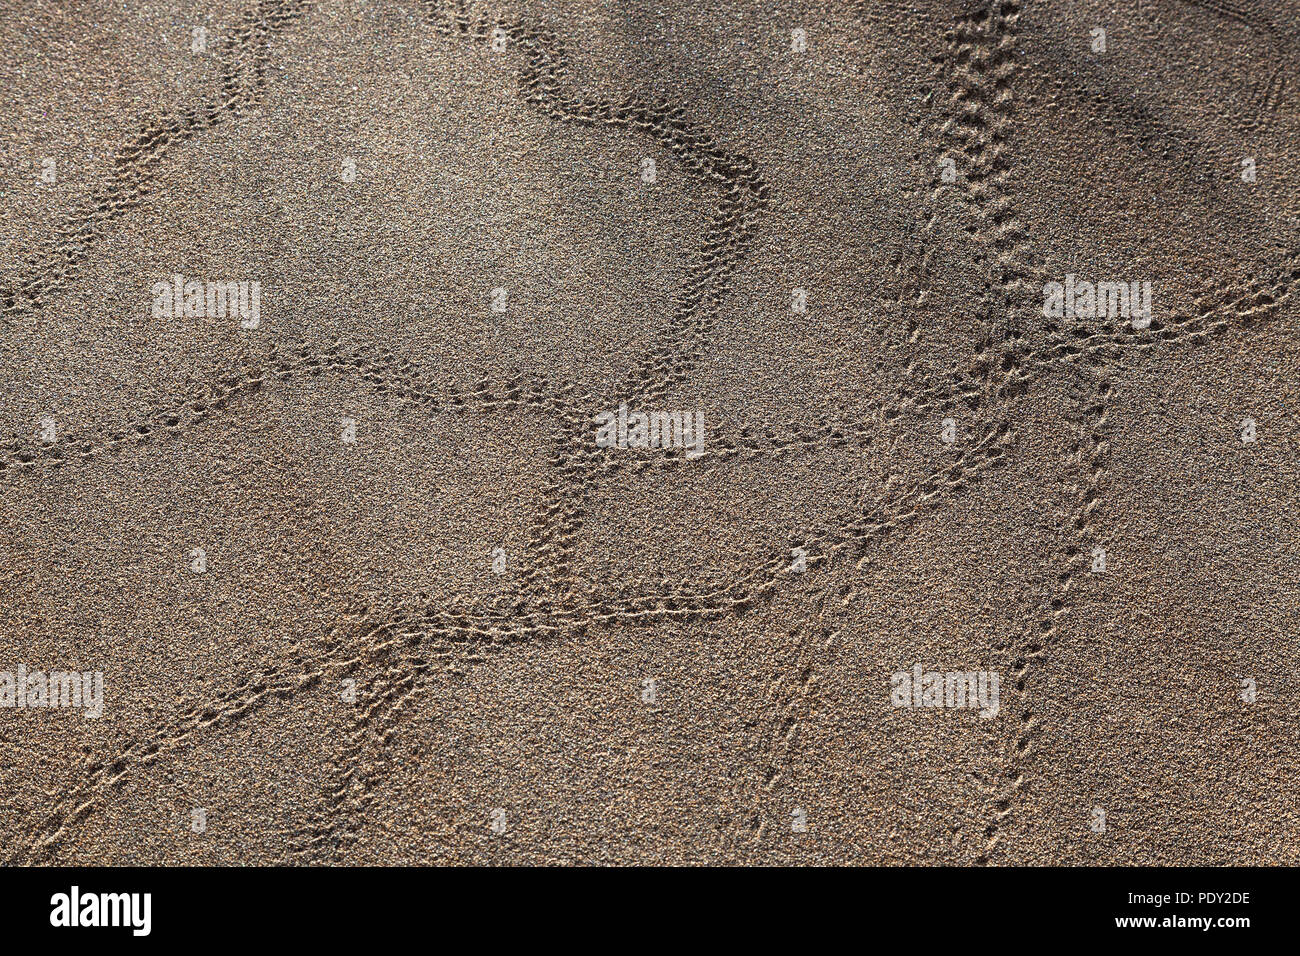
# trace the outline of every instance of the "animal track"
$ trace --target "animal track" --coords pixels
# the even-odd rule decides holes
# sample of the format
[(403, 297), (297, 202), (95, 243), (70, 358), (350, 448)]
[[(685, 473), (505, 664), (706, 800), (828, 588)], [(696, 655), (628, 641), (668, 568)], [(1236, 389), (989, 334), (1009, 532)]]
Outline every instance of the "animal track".
[(263, 0), (243, 14), (240, 26), (221, 43), (220, 56), (223, 66), (223, 90), (220, 96), (170, 115), (148, 125), (115, 153), (108, 181), (70, 211), (42, 247), (28, 256), (20, 274), (0, 288), (0, 315), (10, 320), (38, 311), (65, 287), (90, 249), (126, 211), (137, 206), (148, 193), (160, 163), (181, 144), (259, 102), (265, 82), (266, 49), (273, 35), (300, 17), (310, 4), (310, 0)]
[[(1026, 785), (1038, 723), (1028, 689), (1028, 673), (1034, 662), (1045, 656), (1058, 637), (1062, 620), (1069, 612), (1071, 596), (1081, 587), (1091, 557), (1090, 548), (1101, 546), (1105, 539), (1094, 519), (1106, 473), (1109, 445), (1105, 435), (1111, 386), (1105, 377), (1105, 368), (1079, 367), (1079, 373), (1091, 379), (1087, 387), (1073, 389), (1073, 409), (1066, 419), (1076, 432), (1064, 474), (1074, 496), (1073, 509), (1061, 517), (1066, 539), (1049, 565), (1062, 568), (1049, 584), (1049, 595), (1033, 630), (1023, 636), (1015, 648), (1008, 648), (1005, 641), (995, 645), (995, 652), (1010, 656), (1008, 671), (1013, 679), (1005, 708), (1015, 716), (1009, 740), (1000, 742), (1001, 761), (1000, 782), (990, 798), (991, 820), (983, 833), (985, 843), (976, 863), (987, 864), (1001, 840), (1003, 827), (1015, 811), (1015, 802)], [(989, 728), (995, 734), (1001, 728)]]
[(1227, 0), (1181, 0), (1186, 3), (1242, 24), (1263, 35), (1278, 62), (1258, 87), (1258, 92), (1253, 96), (1251, 113), (1241, 118), (1241, 133), (1248, 135), (1256, 133), (1263, 129), (1275, 113), (1285, 91), (1287, 71), (1290, 66), (1286, 38), (1270, 18), (1258, 10)]
[[(333, 376), (359, 379), (376, 393), (438, 412), (488, 415), (525, 408), (544, 413), (554, 424), (551, 472), (529, 539), (518, 595), (485, 606), (424, 597), (348, 611), (316, 648), (291, 641), (279, 661), (206, 704), (186, 708), (106, 761), (92, 761), (8, 858), (13, 863), (43, 862), (55, 854), (125, 779), (275, 701), (327, 682), (356, 679), (358, 696), (343, 722), (327, 788), (291, 840), (295, 862), (346, 861), (374, 796), (375, 767), (381, 771), (399, 718), (436, 675), (474, 665), (512, 645), (573, 637), (607, 624), (710, 620), (745, 612), (791, 579), (789, 553), (783, 550), (727, 580), (668, 590), (641, 582), (629, 593), (584, 593), (574, 561), (587, 499), (603, 479), (624, 469), (673, 471), (686, 460), (673, 454), (618, 459), (589, 442), (592, 410), (625, 401), (649, 406), (666, 398), (704, 359), (719, 309), (768, 204), (768, 187), (752, 161), (724, 149), (673, 104), (576, 88), (559, 38), (533, 21), (492, 16), (477, 4), (424, 2), (425, 23), (440, 37), (486, 44), (498, 30), (519, 62), (520, 96), (559, 124), (620, 128), (672, 153), (714, 201), (702, 246), (688, 252), (687, 274), (661, 336), (626, 377), (598, 397), (569, 381), (533, 374), (447, 386), (433, 381), (413, 362), (383, 350), (373, 353), (333, 346), (271, 352), (265, 363), (239, 367), (118, 428), (74, 429), (49, 444), (16, 440), (0, 447), (0, 484), (158, 438), (182, 437), (276, 381)], [(1096, 389), (1078, 394), (1077, 437), (1067, 471), (1076, 488), (1060, 570), (1035, 631), (1008, 648), (1020, 716), (998, 778), (982, 862), (988, 861), (1026, 781), (1035, 731), (1025, 674), (1050, 648), (1081, 574), (1080, 549), (1102, 537), (1095, 518), (1105, 477), (1106, 366), (1133, 350), (1207, 339), (1270, 318), (1292, 297), (1300, 274), (1300, 249), (1283, 254), (1264, 276), (1215, 286), (1190, 310), (1137, 331), (1125, 325), (1059, 331), (1036, 350), (1023, 347), (1016, 315), (1026, 282), (1035, 275), (1007, 180), (1019, 3), (997, 0), (958, 22), (950, 34), (940, 151), (962, 156), (962, 193), (976, 220), (975, 237), (989, 249), (984, 317), (989, 334), (971, 370), (942, 381), (920, 381), (860, 422), (829, 421), (767, 433), (713, 428), (702, 467), (737, 458), (772, 458), (866, 447), (879, 440), (897, 441), (900, 419), (966, 405), (981, 412), (971, 441), (929, 474), (893, 481), (874, 499), (829, 512), (805, 541), (810, 573), (841, 559), (870, 560), (872, 548), (1005, 460), (1016, 439), (1005, 405), (1037, 377), (1062, 368), (1096, 376)], [(89, 247), (147, 193), (156, 168), (182, 142), (262, 102), (271, 40), (309, 8), (310, 3), (262, 0), (220, 44), (221, 90), (214, 98), (145, 128), (117, 153), (108, 183), (72, 210), (17, 280), (0, 291), (0, 311), (11, 318), (37, 312), (72, 280)], [(789, 773), (791, 751), (815, 688), (818, 662), (835, 632), (825, 623), (825, 593), (793, 641), (788, 667), (773, 678), (754, 780), (738, 782), (735, 817), (720, 837), (732, 850), (764, 839), (763, 802)], [(909, 309), (920, 305), (926, 281), (924, 267), (899, 298)], [(933, 233), (922, 230), (917, 245), (928, 253)]]

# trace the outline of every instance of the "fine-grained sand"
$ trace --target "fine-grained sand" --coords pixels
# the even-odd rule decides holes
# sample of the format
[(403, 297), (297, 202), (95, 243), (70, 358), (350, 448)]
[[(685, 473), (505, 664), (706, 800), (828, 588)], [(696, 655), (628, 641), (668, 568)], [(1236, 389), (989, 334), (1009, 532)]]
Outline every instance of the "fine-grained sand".
[[(359, 0), (146, 0), (0, 3), (0, 860), (21, 864), (519, 863), (1276, 864), (1298, 862), (1300, 343), (1300, 6), (1254, 0), (1020, 0), (363, 2)], [(642, 449), (597, 443), (597, 416), (624, 406), (704, 423), (698, 446)], [(192, 314), (166, 306), (174, 280), (256, 283), (257, 311)], [(1150, 288), (1147, 318), (1101, 307), (1049, 314), (1052, 283)], [(924, 673), (964, 674), (997, 697), (966, 708), (898, 689)], [(102, 676), (102, 715), (37, 693), (32, 673)]]

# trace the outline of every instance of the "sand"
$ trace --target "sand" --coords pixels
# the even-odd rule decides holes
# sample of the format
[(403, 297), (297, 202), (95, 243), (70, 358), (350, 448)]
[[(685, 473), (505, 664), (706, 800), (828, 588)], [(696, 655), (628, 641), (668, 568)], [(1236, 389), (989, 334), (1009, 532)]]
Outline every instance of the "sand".
[[(57, 4), (3, 0), (0, 324), (0, 706), (0, 859), (12, 864), (1295, 864), (1297, 855), (1300, 432), (1296, 354), (1300, 260), (1300, 9), (1248, 0), (1036, 3), (941, 0), (438, 3), (293, 0)], [(597, 442), (597, 416), (621, 407), (701, 422), (700, 442), (638, 449), (635, 422), (612, 448)], [(1089, 306), (1077, 283), (1149, 283), (1150, 314)], [(81, 700), (50, 707), (51, 673), (89, 674)], [(1073, 310), (1048, 315), (1051, 283), (1070, 283)]]

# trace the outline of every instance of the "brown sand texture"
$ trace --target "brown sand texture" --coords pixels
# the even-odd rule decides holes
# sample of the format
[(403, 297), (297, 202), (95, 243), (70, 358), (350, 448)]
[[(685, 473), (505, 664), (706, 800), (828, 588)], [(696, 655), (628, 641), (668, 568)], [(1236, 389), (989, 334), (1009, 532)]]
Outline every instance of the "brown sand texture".
[(0, 201), (0, 860), (31, 864), (866, 864), (941, 865), (1296, 864), (1298, 855), (1300, 370), (1300, 5), (1259, 0), (665, 0), (393, 0), (0, 0), (3, 189)]

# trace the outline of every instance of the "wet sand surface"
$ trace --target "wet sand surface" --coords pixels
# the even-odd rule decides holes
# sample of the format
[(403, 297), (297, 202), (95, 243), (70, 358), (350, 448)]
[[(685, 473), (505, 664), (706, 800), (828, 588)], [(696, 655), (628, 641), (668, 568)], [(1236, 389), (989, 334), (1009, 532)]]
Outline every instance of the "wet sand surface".
[[(1300, 338), (1300, 8), (1294, 2), (712, 2), (241, 0), (62, 4), (0, 0), (0, 145), (0, 859), (12, 864), (1295, 864), (1298, 853), (1300, 550)], [(604, 447), (597, 420), (621, 407), (701, 423), (677, 448)], [(1149, 283), (1150, 314), (1050, 305), (1053, 283)], [(31, 674), (102, 675), (102, 706), (51, 706)], [(173, 307), (187, 283), (248, 283), (227, 309)], [(964, 705), (946, 693), (958, 673), (989, 693)]]

